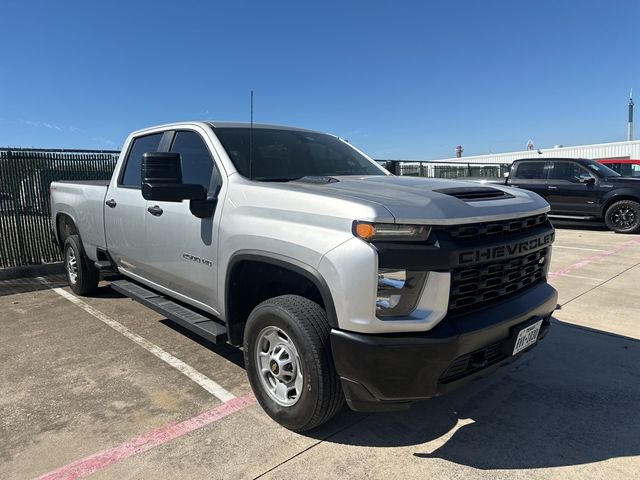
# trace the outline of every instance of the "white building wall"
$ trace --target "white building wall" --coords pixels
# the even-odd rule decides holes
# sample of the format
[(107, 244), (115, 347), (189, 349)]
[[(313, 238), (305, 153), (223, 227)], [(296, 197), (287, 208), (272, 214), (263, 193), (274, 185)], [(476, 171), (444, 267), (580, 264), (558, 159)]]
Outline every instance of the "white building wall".
[(537, 149), (495, 154), (481, 155), (458, 158), (448, 158), (428, 161), (459, 163), (507, 163), (509, 164), (518, 159), (535, 157), (544, 158), (558, 157), (571, 158), (589, 158), (594, 159), (617, 158), (623, 158), (640, 159), (640, 140), (629, 141), (568, 147), (540, 149), (541, 154), (537, 153)]

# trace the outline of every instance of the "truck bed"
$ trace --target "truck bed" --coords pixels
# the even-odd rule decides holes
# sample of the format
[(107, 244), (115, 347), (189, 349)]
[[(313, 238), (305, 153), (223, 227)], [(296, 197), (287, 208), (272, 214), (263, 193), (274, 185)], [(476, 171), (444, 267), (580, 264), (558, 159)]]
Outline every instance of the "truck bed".
[(52, 223), (61, 215), (69, 215), (78, 229), (87, 256), (93, 260), (97, 259), (96, 248), (106, 248), (104, 224), (104, 201), (110, 180), (98, 180), (96, 181), (59, 181), (51, 183), (51, 197)]

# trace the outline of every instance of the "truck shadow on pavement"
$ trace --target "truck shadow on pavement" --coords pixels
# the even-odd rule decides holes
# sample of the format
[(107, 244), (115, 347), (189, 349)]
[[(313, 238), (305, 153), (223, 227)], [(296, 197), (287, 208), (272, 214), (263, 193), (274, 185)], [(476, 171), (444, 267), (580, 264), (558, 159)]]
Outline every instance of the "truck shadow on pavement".
[(454, 393), (418, 403), (409, 411), (369, 415), (343, 412), (337, 421), (351, 425), (330, 433), (326, 427), (317, 432), (318, 437), (333, 443), (360, 446), (385, 447), (403, 447), (410, 456), (426, 459), (437, 458), (480, 469), (526, 469), (586, 464), (613, 458), (640, 455), (640, 340), (575, 326), (555, 320), (551, 332), (540, 345), (519, 361), (498, 371), (494, 375), (470, 384)]
[(57, 287), (66, 287), (68, 284), (65, 274), (56, 274), (54, 275), (47, 275), (45, 278), (48, 283), (45, 283), (36, 277), (23, 277), (4, 280), (0, 280), (0, 297), (2, 296), (18, 294), (44, 290)]

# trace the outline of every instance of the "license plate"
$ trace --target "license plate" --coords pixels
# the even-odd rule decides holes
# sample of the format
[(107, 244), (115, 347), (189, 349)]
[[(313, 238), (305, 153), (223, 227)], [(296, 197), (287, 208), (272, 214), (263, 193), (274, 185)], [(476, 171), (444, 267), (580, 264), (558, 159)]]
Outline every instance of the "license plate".
[(542, 320), (540, 320), (535, 323), (523, 329), (518, 333), (512, 355), (515, 355), (525, 349), (534, 344), (537, 340), (540, 328), (542, 324)]

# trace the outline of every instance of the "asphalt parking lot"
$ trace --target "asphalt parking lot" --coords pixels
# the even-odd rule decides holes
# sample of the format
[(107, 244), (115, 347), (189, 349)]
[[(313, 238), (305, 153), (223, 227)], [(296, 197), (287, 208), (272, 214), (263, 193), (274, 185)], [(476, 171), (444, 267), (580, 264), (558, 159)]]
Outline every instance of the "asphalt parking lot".
[(421, 402), (408, 411), (369, 415), (344, 410), (334, 421), (307, 435), (294, 434), (277, 425), (255, 404), (242, 365), (241, 353), (230, 347), (217, 347), (195, 338), (152, 311), (112, 291), (105, 282), (96, 296), (74, 302), (60, 277), (0, 282), (0, 440), (0, 478), (77, 478), (88, 475), (106, 479), (149, 478), (378, 478), (571, 479), (640, 478), (640, 236), (617, 235), (609, 231), (559, 228), (552, 259), (551, 280), (561, 295), (552, 330), (544, 341), (520, 361), (447, 396)]

